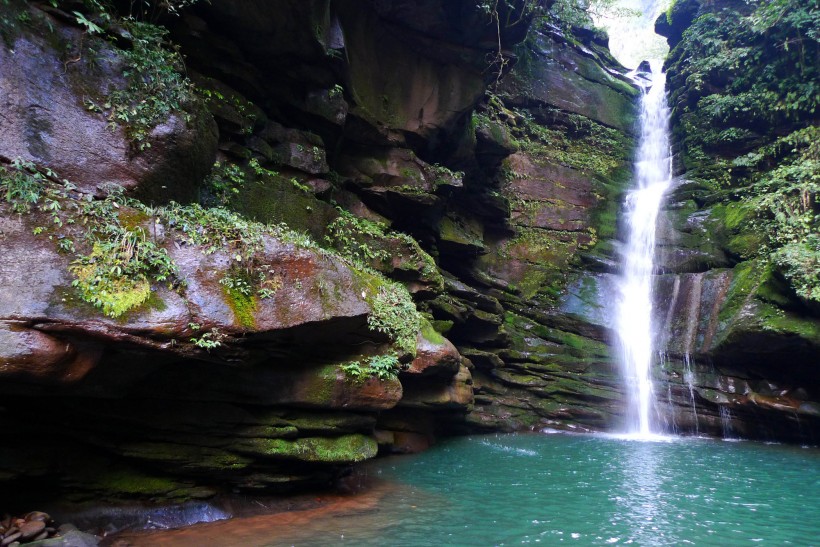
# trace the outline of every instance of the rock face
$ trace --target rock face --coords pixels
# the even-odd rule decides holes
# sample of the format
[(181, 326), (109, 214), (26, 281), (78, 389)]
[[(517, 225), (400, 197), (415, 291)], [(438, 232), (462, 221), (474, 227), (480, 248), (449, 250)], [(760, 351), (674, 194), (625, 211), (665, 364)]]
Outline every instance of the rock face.
[[(286, 13), (255, 2), (212, 2), (171, 21), (174, 39), (186, 50), (185, 70), (160, 27), (93, 12), (73, 13), (12, 0), (2, 7), (0, 57), (0, 154), (1, 214), (0, 383), (3, 427), (16, 446), (0, 455), (1, 502), (11, 508), (50, 496), (77, 501), (132, 498), (172, 500), (210, 496), (222, 490), (277, 491), (329, 483), (349, 465), (375, 456), (379, 449), (399, 451), (422, 448), (462, 419), (474, 401), (469, 362), (415, 310), (410, 291), (421, 304), (443, 293), (445, 284), (433, 258), (409, 235), (390, 229), (386, 212), (408, 222), (421, 212), (434, 223), (448, 195), (463, 187), (463, 175), (435, 163), (439, 157), (427, 155), (463, 127), (491, 79), (487, 56), (524, 38), (532, 14), (521, 6), (501, 6), (502, 31), (472, 3), (293, 2)], [(173, 203), (198, 201), (216, 209)]]
[(105, 103), (104, 98), (127, 87), (123, 72), (130, 61), (120, 50), (101, 38), (89, 35), (78, 28), (55, 23), (54, 17), (15, 0), (2, 8), (14, 17), (21, 13), (26, 24), (14, 29), (4, 29), (4, 47), (0, 48), (0, 109), (4, 113), (0, 123), (0, 150), (5, 159), (21, 158), (49, 168), (70, 180), (81, 191), (95, 195), (105, 195), (107, 185), (115, 184), (135, 193), (139, 185), (141, 196), (152, 201), (190, 201), (196, 199), (199, 185), (213, 162), (216, 145), (216, 131), (212, 120), (199, 102), (191, 101), (176, 112), (171, 112), (146, 135), (145, 148), (139, 152), (129, 140), (124, 127), (109, 122), (94, 105)]
[[(661, 235), (663, 272), (657, 295), (663, 341), (669, 359), (657, 379), (668, 384), (668, 415), (678, 429), (719, 435), (812, 441), (816, 439), (820, 377), (814, 365), (820, 344), (820, 318), (818, 314), (817, 205), (809, 179), (816, 174), (817, 121), (815, 111), (816, 96), (802, 103), (791, 100), (813, 86), (818, 76), (816, 63), (800, 64), (800, 56), (820, 54), (816, 40), (802, 44), (796, 50), (780, 51), (777, 40), (807, 30), (799, 20), (804, 7), (792, 2), (779, 6), (780, 13), (764, 3), (701, 2), (677, 2), (669, 17), (659, 18), (656, 28), (667, 36), (673, 49), (667, 62), (678, 166), (683, 175), (669, 198)], [(755, 51), (753, 58), (731, 61), (721, 51)], [(765, 81), (765, 73), (781, 74), (776, 82)]]

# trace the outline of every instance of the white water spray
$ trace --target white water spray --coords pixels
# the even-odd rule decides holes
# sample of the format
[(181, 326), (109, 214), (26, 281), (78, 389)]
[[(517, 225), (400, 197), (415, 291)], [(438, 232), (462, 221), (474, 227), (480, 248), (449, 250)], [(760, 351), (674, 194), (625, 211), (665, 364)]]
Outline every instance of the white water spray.
[(655, 352), (653, 346), (654, 331), (652, 323), (652, 286), (654, 266), (656, 222), (663, 197), (672, 182), (672, 163), (669, 139), (669, 112), (666, 101), (665, 86), (665, 74), (654, 66), (651, 87), (646, 88), (641, 102), (640, 136), (635, 173), (635, 187), (626, 198), (627, 241), (623, 251), (623, 270), (618, 283), (620, 293), (616, 318), (616, 327), (620, 341), (621, 359), (628, 394), (627, 433), (641, 437), (651, 437), (655, 431), (651, 410), (654, 397), (651, 376), (651, 366)]

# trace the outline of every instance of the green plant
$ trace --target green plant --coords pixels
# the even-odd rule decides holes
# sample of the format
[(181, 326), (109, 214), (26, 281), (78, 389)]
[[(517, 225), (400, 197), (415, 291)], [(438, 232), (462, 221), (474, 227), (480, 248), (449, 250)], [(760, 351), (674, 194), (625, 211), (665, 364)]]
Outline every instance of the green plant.
[(77, 278), (71, 284), (80, 290), (81, 297), (111, 317), (117, 317), (147, 301), (150, 296), (152, 282), (173, 284), (178, 276), (178, 269), (164, 248), (158, 247), (141, 226), (130, 228), (122, 225), (116, 196), (110, 196), (105, 200), (80, 202), (79, 209), (82, 221), (87, 226), (86, 241), (91, 248), (90, 252), (80, 256), (72, 263), (71, 270)]
[(670, 84), (678, 140), (684, 144), (683, 156), (688, 178), (713, 191), (710, 200), (717, 203), (715, 217), (729, 234), (728, 249), (737, 260), (760, 259), (767, 260), (801, 298), (820, 302), (820, 279), (818, 275), (820, 218), (816, 196), (820, 188), (820, 133), (816, 121), (820, 100), (820, 65), (811, 61), (820, 56), (820, 19), (815, 5), (795, 0), (776, 0), (769, 2), (753, 1), (719, 8), (706, 3), (668, 60)]
[(121, 22), (132, 35), (132, 49), (122, 52), (126, 67), (123, 71), (127, 84), (125, 88), (112, 91), (101, 108), (108, 112), (108, 118), (112, 127), (121, 124), (126, 128), (126, 134), (137, 149), (142, 150), (150, 147), (149, 139), (151, 131), (157, 124), (166, 120), (171, 112), (183, 112), (185, 107), (195, 99), (193, 83), (185, 76), (183, 60), (178, 51), (166, 49), (164, 45), (168, 32), (165, 28), (127, 18)]
[(445, 184), (451, 184), (455, 182), (460, 182), (464, 177), (464, 172), (458, 171), (453, 171), (445, 166), (437, 164), (432, 164), (430, 168), (435, 177), (434, 182), (435, 187)]
[(328, 227), (325, 238), (326, 242), (354, 263), (367, 267), (371, 266), (374, 261), (380, 262), (389, 260), (390, 256), (389, 252), (383, 249), (374, 249), (366, 240), (371, 239), (381, 240), (387, 237), (386, 226), (357, 216), (341, 208), (337, 208), (339, 215)]
[(8, 168), (0, 166), (0, 190), (4, 200), (11, 205), (13, 211), (19, 213), (27, 213), (31, 211), (32, 207), (38, 203), (43, 193), (47, 180), (46, 175), (38, 170), (32, 162), (24, 160), (18, 157), (13, 160)]
[(371, 312), (368, 316), (368, 326), (371, 330), (385, 334), (393, 340), (398, 348), (402, 351), (415, 354), (417, 333), (421, 330), (421, 317), (409, 293), (405, 287), (398, 283), (390, 281), (386, 281), (379, 286), (377, 293), (370, 301), (371, 307)]
[(362, 364), (361, 360), (348, 363), (341, 366), (341, 370), (347, 375), (358, 381), (363, 381), (373, 377), (383, 381), (396, 378), (401, 365), (395, 353), (389, 353), (391, 354), (372, 356), (368, 358), (366, 364)]
[[(200, 337), (193, 337), (189, 340), (197, 347), (209, 351), (223, 345), (222, 342), (224, 340), (225, 336), (219, 332), (217, 328), (213, 328), (208, 332), (203, 333)], [(195, 330), (200, 330), (198, 324)]]
[(227, 96), (218, 90), (201, 87), (196, 87), (195, 91), (204, 101), (207, 106), (212, 110), (226, 107), (238, 113), (241, 119), (240, 133), (244, 135), (251, 135), (257, 122), (257, 112), (255, 111), (253, 103), (236, 94), (231, 93)]
[(214, 163), (211, 171), (204, 181), (204, 188), (208, 195), (202, 200), (209, 205), (225, 206), (229, 204), (233, 198), (239, 194), (246, 182), (246, 174), (244, 170), (236, 164), (218, 161)]

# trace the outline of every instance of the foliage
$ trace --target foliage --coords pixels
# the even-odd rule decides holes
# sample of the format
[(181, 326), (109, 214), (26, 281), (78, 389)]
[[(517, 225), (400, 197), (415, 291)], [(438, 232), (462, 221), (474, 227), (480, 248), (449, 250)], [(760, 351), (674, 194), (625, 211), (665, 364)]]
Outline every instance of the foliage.
[(789, 281), (794, 291), (806, 300), (820, 301), (820, 218), (816, 196), (820, 187), (820, 129), (816, 126), (820, 100), (820, 12), (816, 3), (794, 0), (754, 1), (719, 9), (704, 7), (671, 55), (669, 72), (677, 136), (684, 145), (683, 158), (690, 178), (712, 188), (716, 197), (744, 207), (726, 207), (725, 212), (747, 210), (749, 215), (724, 220), (742, 259), (759, 257), (767, 260)]
[(401, 366), (396, 354), (390, 353), (391, 354), (373, 356), (369, 357), (364, 365), (361, 360), (348, 363), (341, 366), (342, 371), (355, 380), (362, 381), (372, 377), (377, 378), (382, 381), (396, 378)]
[(201, 87), (197, 87), (196, 92), (204, 101), (207, 106), (213, 111), (222, 108), (228, 108), (234, 111), (240, 116), (242, 124), (239, 132), (244, 135), (250, 135), (253, 131), (255, 125), (257, 121), (257, 114), (253, 108), (253, 104), (240, 95), (233, 93), (226, 95), (218, 90)]
[(79, 289), (84, 300), (102, 309), (103, 313), (112, 317), (117, 317), (149, 300), (152, 282), (172, 284), (178, 277), (178, 270), (165, 249), (157, 246), (141, 226), (131, 227), (123, 226), (118, 210), (120, 198), (114, 194), (104, 200), (79, 202), (80, 221), (87, 227), (86, 239), (91, 249), (90, 253), (80, 256), (72, 263), (71, 270), (77, 278), (71, 284)]
[(752, 179), (756, 181), (740, 194), (756, 208), (756, 222), (751, 228), (761, 231), (765, 238), (766, 244), (760, 252), (767, 253), (784, 276), (790, 280), (797, 294), (808, 300), (820, 301), (820, 205), (817, 198), (820, 193), (820, 127), (815, 126), (794, 132), (751, 156), (759, 156), (763, 162), (779, 151), (786, 154), (773, 169), (761, 172)]
[[(335, 250), (358, 267), (368, 269), (386, 269), (391, 264), (396, 245), (389, 245), (390, 240), (409, 250), (412, 257), (417, 258), (420, 265), (420, 273), (428, 279), (440, 279), (440, 274), (433, 258), (421, 248), (416, 240), (407, 234), (390, 230), (383, 224), (359, 217), (338, 207), (339, 216), (328, 227), (325, 241)], [(457, 176), (459, 175), (443, 167), (438, 167), (437, 176)]]
[(208, 195), (202, 200), (209, 205), (226, 206), (240, 193), (246, 182), (246, 173), (242, 168), (233, 163), (216, 161), (211, 171), (204, 181), (204, 189)]
[(387, 334), (401, 351), (415, 353), (417, 334), (421, 327), (421, 317), (407, 289), (401, 284), (386, 280), (378, 289), (378, 291), (370, 303), (372, 309), (368, 319), (368, 326), (371, 330)]
[[(82, 227), (84, 234), (78, 249), (63, 233), (58, 234), (59, 247), (76, 255), (71, 267), (81, 298), (99, 308), (108, 316), (117, 317), (148, 301), (153, 283), (180, 284), (178, 269), (165, 249), (156, 244), (152, 236), (143, 226), (161, 223), (174, 232), (174, 238), (180, 243), (200, 246), (207, 255), (221, 250), (233, 258), (232, 265), (219, 281), (236, 304), (235, 310), (243, 324), (251, 323), (245, 311), (254, 307), (256, 298), (271, 298), (282, 285), (282, 279), (268, 265), (261, 263), (259, 254), (265, 249), (264, 236), (270, 236), (290, 244), (324, 253), (310, 238), (283, 225), (266, 225), (251, 221), (223, 208), (206, 208), (195, 204), (183, 206), (172, 202), (168, 206), (153, 208), (127, 198), (111, 187), (107, 199), (95, 200), (90, 196), (71, 195), (74, 189), (69, 183), (58, 180), (51, 171), (39, 169), (30, 162), (15, 160), (10, 166), (0, 168), (0, 196), (15, 212), (32, 213), (38, 210), (51, 216), (57, 229)], [(407, 289), (359, 263), (360, 247), (349, 256), (339, 256), (353, 267), (366, 270), (373, 285), (368, 298), (372, 311), (368, 319), (369, 328), (390, 337), (401, 351), (413, 353), (420, 324), (420, 316)], [(199, 337), (194, 344), (207, 348), (220, 339), (214, 335)], [(384, 228), (372, 223), (359, 226), (383, 237)], [(35, 234), (43, 233), (47, 229), (37, 226)]]
[(454, 171), (442, 165), (437, 164), (433, 164), (429, 167), (435, 177), (433, 182), (436, 187), (447, 184), (451, 184), (456, 181), (461, 181), (464, 177), (464, 172), (460, 171)]
[(200, 2), (200, 0), (130, 0), (129, 13), (129, 17), (146, 21), (156, 21), (162, 16), (167, 14), (177, 16), (185, 9)]
[(284, 225), (267, 226), (247, 219), (229, 210), (219, 207), (205, 208), (197, 204), (183, 206), (173, 202), (167, 206), (155, 209), (154, 213), (181, 234), (183, 241), (203, 247), (204, 254), (212, 254), (220, 250), (225, 251), (233, 258), (233, 265), (220, 281), (228, 294), (237, 302), (249, 300), (248, 306), (255, 306), (254, 298), (258, 296), (264, 299), (271, 298), (282, 285), (281, 278), (268, 266), (260, 262), (258, 255), (264, 248), (263, 236), (270, 235), (288, 243), (307, 248), (317, 248), (308, 236), (293, 231)]
[(552, 164), (556, 163), (585, 172), (590, 172), (603, 177), (611, 176), (613, 171), (622, 167), (630, 151), (630, 142), (628, 137), (618, 130), (606, 127), (577, 114), (563, 114), (559, 116), (557, 111), (548, 108), (539, 114), (543, 117), (555, 119), (549, 124), (536, 123), (531, 113), (525, 110), (513, 110), (517, 123), (510, 128), (514, 137), (514, 143), (518, 148), (527, 152), (537, 163)]
[(670, 63), (676, 75), (673, 87), (677, 89), (672, 101), (683, 105), (684, 113), (693, 112), (692, 105), (697, 103), (699, 114), (707, 116), (706, 123), (737, 125), (750, 120), (759, 127), (770, 127), (803, 119), (815, 113), (820, 102), (820, 67), (816, 61), (820, 53), (820, 9), (796, 0), (778, 0), (773, 2), (752, 1), (746, 10), (727, 9), (702, 14), (684, 34), (685, 39), (673, 53)]
[[(104, 200), (77, 200), (69, 199), (69, 192), (75, 188), (66, 181), (59, 181), (51, 170), (37, 168), (33, 163), (19, 159), (14, 160), (8, 168), (0, 167), (0, 186), (4, 200), (10, 204), (13, 211), (20, 213), (33, 213), (35, 208), (49, 216), (56, 231), (75, 224), (85, 226), (84, 245), (86, 253), (81, 252), (67, 233), (49, 234), (49, 239), (56, 239), (59, 250), (76, 255), (70, 267), (76, 278), (72, 284), (79, 289), (81, 298), (99, 308), (108, 316), (117, 317), (149, 300), (152, 282), (174, 282), (178, 270), (165, 250), (157, 246), (141, 226), (128, 227), (123, 225), (118, 210), (123, 199), (116, 192)], [(34, 231), (35, 235), (45, 232), (45, 227), (37, 227)]]
[[(189, 340), (197, 347), (208, 351), (222, 346), (222, 340), (226, 337), (216, 328), (214, 328), (209, 331), (203, 333), (197, 337), (193, 337)], [(198, 324), (194, 323), (190, 323), (189, 326), (193, 331), (199, 331), (202, 327)]]
[(381, 262), (388, 261), (391, 257), (389, 252), (385, 249), (374, 249), (366, 240), (371, 239), (381, 240), (387, 237), (387, 227), (382, 224), (359, 217), (343, 209), (338, 208), (339, 216), (328, 227), (325, 241), (351, 261), (366, 267), (371, 267), (374, 261)]
[(0, 166), (0, 191), (4, 200), (10, 204), (14, 212), (21, 213), (27, 213), (37, 204), (41, 197), (47, 177), (37, 169), (35, 165), (31, 162), (17, 158), (12, 161), (9, 169)]
[(108, 113), (108, 119), (112, 125), (123, 124), (126, 128), (126, 133), (137, 149), (142, 150), (150, 147), (149, 137), (152, 129), (159, 123), (166, 121), (171, 112), (181, 112), (195, 98), (193, 85), (184, 73), (184, 63), (179, 52), (166, 49), (164, 43), (168, 33), (167, 29), (148, 23), (127, 19), (122, 22), (132, 36), (132, 48), (123, 52), (126, 67), (123, 72), (127, 82), (127, 87), (111, 91), (103, 107)]

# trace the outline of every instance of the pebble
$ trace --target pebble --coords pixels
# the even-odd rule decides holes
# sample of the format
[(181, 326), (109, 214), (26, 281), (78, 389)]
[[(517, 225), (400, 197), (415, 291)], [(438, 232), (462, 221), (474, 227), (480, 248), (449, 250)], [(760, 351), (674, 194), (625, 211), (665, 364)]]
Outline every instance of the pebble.
[(5, 515), (0, 520), (0, 547), (18, 547), (36, 541), (47, 539), (64, 533), (63, 528), (69, 530), (74, 528), (64, 524), (58, 532), (49, 514), (41, 511), (33, 511), (28, 513), (22, 518)]
[(23, 540), (29, 540), (38, 536), (44, 531), (46, 526), (44, 522), (40, 521), (28, 521), (20, 526), (21, 538)]

